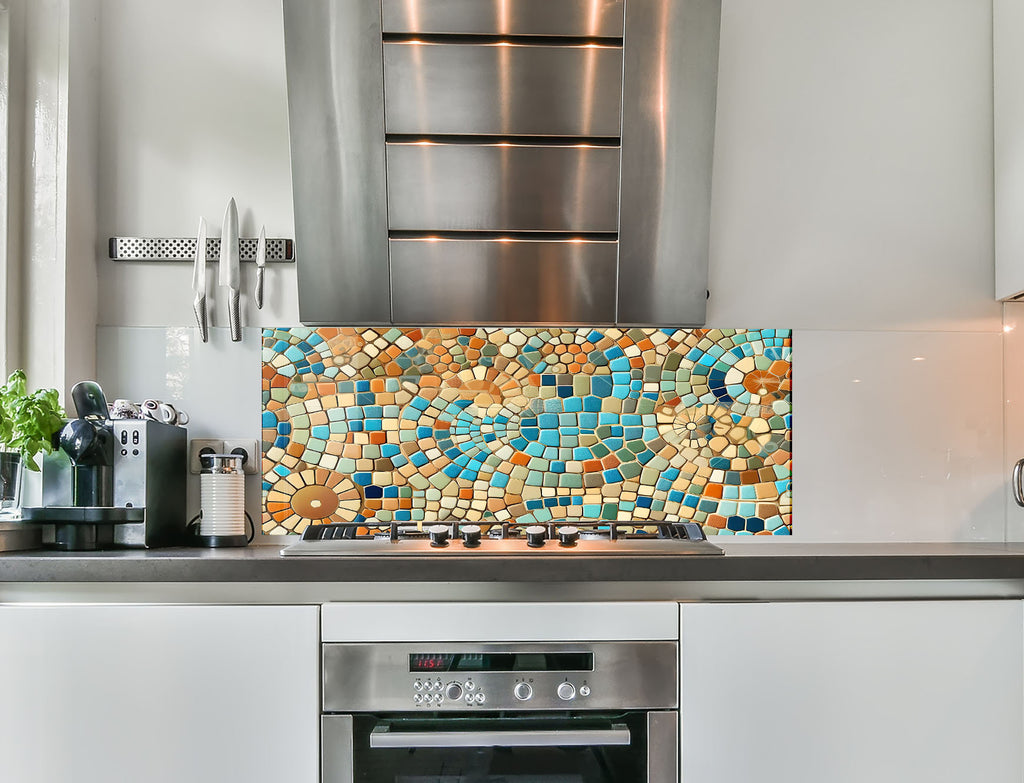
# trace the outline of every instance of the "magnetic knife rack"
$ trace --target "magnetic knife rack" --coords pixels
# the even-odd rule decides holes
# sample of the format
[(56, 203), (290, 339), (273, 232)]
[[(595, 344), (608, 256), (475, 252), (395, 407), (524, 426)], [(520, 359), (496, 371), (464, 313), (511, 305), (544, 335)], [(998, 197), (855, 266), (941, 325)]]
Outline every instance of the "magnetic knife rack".
[[(194, 262), (196, 253), (197, 241), (196, 237), (171, 238), (110, 237), (108, 250), (110, 259), (116, 261), (173, 262)], [(266, 263), (294, 263), (294, 240), (285, 238), (266, 238)], [(239, 238), (240, 262), (255, 262), (258, 238)], [(219, 261), (221, 238), (209, 237), (206, 242), (206, 261), (211, 262)]]

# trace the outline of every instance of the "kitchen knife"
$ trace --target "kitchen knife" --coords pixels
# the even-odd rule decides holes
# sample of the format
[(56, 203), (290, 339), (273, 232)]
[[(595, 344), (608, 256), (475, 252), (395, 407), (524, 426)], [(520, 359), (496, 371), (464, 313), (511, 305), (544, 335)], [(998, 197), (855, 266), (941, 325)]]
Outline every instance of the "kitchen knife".
[(265, 226), (261, 226), (260, 232), (257, 245), (255, 261), (256, 265), (256, 281), (254, 295), (254, 301), (257, 309), (262, 309), (263, 303), (265, 266), (266, 260), (266, 237)]
[(193, 302), (194, 310), (201, 338), (204, 343), (208, 341), (208, 324), (206, 302), (206, 266), (207, 226), (205, 218), (201, 217), (198, 230), (197, 243), (194, 265), (192, 286), (195, 293), (195, 297)]
[(240, 255), (238, 233), (238, 218), (235, 200), (231, 198), (228, 203), (223, 222), (219, 263), (219, 284), (229, 289), (229, 322), (232, 341), (237, 342), (241, 340), (240, 314), (240, 276), (239, 269)]

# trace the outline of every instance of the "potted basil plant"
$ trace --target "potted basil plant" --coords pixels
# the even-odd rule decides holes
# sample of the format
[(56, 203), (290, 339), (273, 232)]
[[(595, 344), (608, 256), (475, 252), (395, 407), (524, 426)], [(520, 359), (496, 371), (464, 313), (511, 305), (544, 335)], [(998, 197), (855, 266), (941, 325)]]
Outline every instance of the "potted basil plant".
[(51, 453), (54, 448), (54, 436), (63, 427), (65, 414), (59, 402), (56, 389), (42, 389), (28, 393), (25, 371), (19, 369), (12, 373), (5, 384), (0, 387), (0, 516), (20, 516), (21, 477), (25, 468), (37, 472), (41, 469), (35, 458), (41, 453)]

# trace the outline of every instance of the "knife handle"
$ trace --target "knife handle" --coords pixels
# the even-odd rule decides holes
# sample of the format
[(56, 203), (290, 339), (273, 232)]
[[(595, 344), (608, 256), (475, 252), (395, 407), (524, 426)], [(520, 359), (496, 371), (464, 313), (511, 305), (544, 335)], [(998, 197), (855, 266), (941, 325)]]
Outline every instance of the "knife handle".
[(208, 326), (206, 306), (206, 297), (197, 294), (193, 302), (194, 310), (202, 342), (208, 342)]
[(229, 323), (232, 342), (241, 342), (240, 307), (240, 292), (236, 289), (230, 290), (229, 311)]
[(264, 277), (265, 269), (261, 266), (257, 266), (256, 271), (256, 279), (254, 295), (254, 302), (257, 309), (262, 309), (263, 305), (264, 287)]

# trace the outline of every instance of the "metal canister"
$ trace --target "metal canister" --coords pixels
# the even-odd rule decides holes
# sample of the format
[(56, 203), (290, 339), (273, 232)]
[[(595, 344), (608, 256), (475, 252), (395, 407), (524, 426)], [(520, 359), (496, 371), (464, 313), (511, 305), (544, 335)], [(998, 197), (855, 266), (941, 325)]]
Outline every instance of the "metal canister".
[(202, 454), (200, 458), (201, 517), (200, 521), (199, 538), (202, 544), (213, 547), (236, 546), (245, 546), (248, 542), (246, 535), (245, 496), (243, 456), (235, 454)]

